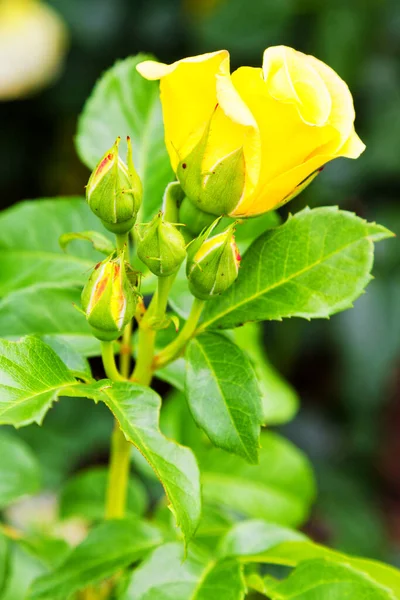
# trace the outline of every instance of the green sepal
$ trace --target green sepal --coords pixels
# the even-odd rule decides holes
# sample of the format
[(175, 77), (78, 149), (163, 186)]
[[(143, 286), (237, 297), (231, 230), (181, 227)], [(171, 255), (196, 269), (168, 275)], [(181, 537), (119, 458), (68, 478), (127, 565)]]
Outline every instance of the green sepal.
[(217, 223), (215, 222), (197, 239), (189, 246), (186, 272), (191, 293), (196, 297), (203, 300), (207, 300), (222, 293), (232, 285), (238, 276), (240, 260), (240, 255), (234, 240), (234, 223), (221, 233), (217, 234), (210, 238), (207, 237)]
[(162, 211), (164, 216), (164, 220), (173, 223), (179, 222), (179, 211), (182, 203), (185, 197), (185, 194), (179, 182), (175, 181), (168, 184), (166, 188), (164, 193), (162, 207)]
[(239, 147), (216, 163), (211, 171), (205, 172), (202, 167), (207, 149), (210, 131), (211, 120), (201, 139), (188, 156), (181, 160), (177, 168), (177, 177), (188, 198), (196, 207), (205, 212), (218, 216), (231, 214), (238, 204), (242, 196), (245, 183), (245, 162), (243, 148)]
[(59, 243), (62, 250), (66, 251), (67, 246), (74, 240), (80, 240), (87, 241), (91, 243), (94, 249), (108, 256), (115, 251), (115, 246), (107, 237), (100, 233), (96, 231), (84, 231), (80, 232), (72, 232), (66, 233), (61, 235), (59, 239)]

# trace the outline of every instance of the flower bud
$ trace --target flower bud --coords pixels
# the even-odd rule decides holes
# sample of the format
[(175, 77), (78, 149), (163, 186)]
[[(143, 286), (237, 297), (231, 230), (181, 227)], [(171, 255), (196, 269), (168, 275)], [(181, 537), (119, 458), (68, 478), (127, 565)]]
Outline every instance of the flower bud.
[(178, 229), (172, 224), (163, 220), (163, 215), (160, 211), (150, 223), (141, 225), (137, 228), (138, 232), (139, 241), (137, 245), (137, 253), (140, 259), (149, 269), (153, 273), (159, 277), (166, 277), (175, 273), (179, 268), (186, 256), (186, 246), (184, 238)]
[(205, 228), (210, 226), (215, 220), (215, 215), (205, 212), (196, 207), (186, 196), (182, 202), (179, 209), (179, 221), (187, 226), (187, 228), (192, 235), (193, 236), (198, 236)]
[(109, 341), (116, 339), (121, 335), (123, 329), (133, 317), (136, 306), (136, 294), (127, 276), (124, 263), (123, 252), (117, 258), (112, 255), (102, 262), (96, 265), (90, 277), (83, 290), (81, 298), (83, 310), (95, 336), (100, 340)]
[(86, 196), (89, 205), (94, 214), (100, 218), (106, 228), (114, 233), (127, 233), (134, 225), (142, 201), (142, 185), (133, 163), (130, 138), (127, 138), (128, 151), (127, 156), (128, 166), (123, 162), (118, 154), (118, 147), (121, 139), (118, 137), (112, 148), (106, 152), (91, 175), (86, 190)]
[(239, 203), (243, 194), (245, 182), (245, 164), (243, 148), (240, 147), (222, 158), (209, 171), (204, 171), (203, 164), (208, 148), (210, 133), (210, 126), (208, 126), (196, 147), (184, 159), (179, 162), (176, 173), (179, 181), (186, 195), (193, 204), (203, 212), (218, 216), (231, 214)]
[(229, 227), (221, 233), (215, 235), (207, 240), (209, 234), (215, 226), (214, 223), (205, 233), (192, 243), (188, 251), (188, 256), (186, 273), (189, 281), (189, 287), (192, 294), (199, 299), (206, 300), (223, 292), (233, 284), (237, 277), (241, 258), (234, 239), (234, 224)]

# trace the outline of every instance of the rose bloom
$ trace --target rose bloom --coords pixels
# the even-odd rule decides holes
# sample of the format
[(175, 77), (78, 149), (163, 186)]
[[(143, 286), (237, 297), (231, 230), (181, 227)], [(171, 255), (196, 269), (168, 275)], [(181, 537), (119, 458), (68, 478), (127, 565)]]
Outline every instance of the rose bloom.
[(226, 214), (236, 217), (256, 216), (278, 207), (297, 195), (316, 176), (323, 165), (337, 157), (357, 158), (366, 148), (354, 130), (355, 113), (352, 96), (345, 82), (329, 67), (318, 59), (284, 46), (265, 49), (262, 68), (242, 67), (230, 74), (229, 53), (225, 50), (184, 59), (169, 65), (152, 61), (144, 61), (137, 66), (139, 73), (149, 80), (160, 80), (161, 99), (165, 129), (165, 139), (172, 166), (186, 194), (193, 204), (204, 211), (215, 215)]

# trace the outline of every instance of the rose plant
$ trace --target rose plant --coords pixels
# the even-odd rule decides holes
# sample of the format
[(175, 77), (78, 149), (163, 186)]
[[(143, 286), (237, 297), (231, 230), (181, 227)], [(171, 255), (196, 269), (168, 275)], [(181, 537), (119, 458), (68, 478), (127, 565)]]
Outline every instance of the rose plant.
[[(266, 361), (259, 322), (293, 317), (324, 318), (351, 307), (371, 279), (374, 243), (393, 235), (386, 228), (334, 207), (306, 208), (282, 222), (275, 210), (301, 192), (330, 160), (340, 157), (357, 158), (365, 148), (354, 129), (355, 115), (351, 93), (339, 76), (321, 61), (284, 46), (265, 50), (262, 68), (242, 67), (231, 74), (226, 50), (190, 58), (166, 65), (140, 55), (119, 62), (102, 76), (81, 114), (76, 139), (78, 154), (92, 171), (84, 198), (61, 198), (23, 202), (0, 215), (2, 260), (0, 318), (0, 423), (17, 428), (42, 422), (56, 400), (80, 399), (111, 411), (114, 419), (108, 475), (93, 468), (76, 474), (57, 492), (60, 517), (45, 534), (16, 526), (12, 510), (4, 510), (0, 533), (0, 588), (6, 600), (116, 599), (121, 600), (238, 600), (248, 596), (273, 599), (392, 599), (400, 597), (400, 572), (384, 564), (339, 553), (314, 542), (298, 529), (306, 522), (316, 492), (312, 470), (304, 454), (270, 428), (288, 421), (296, 414), (296, 395)], [(0, 508), (39, 491), (38, 463), (28, 446), (5, 426), (0, 435)], [(65, 530), (69, 516), (80, 516), (79, 540), (67, 544)], [(19, 570), (17, 553), (28, 553), (36, 562), (33, 576)], [(103, 372), (90, 367), (101, 355)], [(169, 392), (159, 397), (159, 380)], [(88, 437), (96, 423), (90, 422), (84, 432)], [(148, 483), (147, 490), (139, 485), (139, 475)], [(145, 510), (148, 494), (152, 499), (151, 510)], [(129, 477), (133, 462), (137, 478)], [(23, 593), (15, 591), (22, 580)]]

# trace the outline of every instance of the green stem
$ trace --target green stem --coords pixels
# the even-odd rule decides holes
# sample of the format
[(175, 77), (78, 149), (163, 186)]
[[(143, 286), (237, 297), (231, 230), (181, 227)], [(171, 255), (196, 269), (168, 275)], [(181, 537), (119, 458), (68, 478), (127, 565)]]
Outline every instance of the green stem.
[(126, 256), (126, 260), (130, 259), (129, 258), (129, 252), (127, 251), (129, 246), (129, 231), (128, 233), (120, 234), (116, 234), (116, 238), (117, 248), (120, 251), (125, 250)]
[(128, 379), (130, 370), (132, 351), (131, 341), (132, 335), (132, 320), (125, 328), (123, 334), (121, 346), (120, 351), (120, 361), (119, 366), (121, 375), (126, 379)]
[[(117, 518), (121, 518), (125, 515), (126, 498), (129, 473), (131, 446), (127, 441), (117, 422), (115, 422), (111, 440), (111, 451), (106, 501), (106, 506), (105, 515), (107, 519)], [(114, 381), (126, 381), (125, 377), (119, 373), (115, 360), (113, 342), (101, 342), (103, 364), (107, 377)]]
[(106, 498), (106, 508), (105, 515), (106, 519), (120, 518), (124, 517), (126, 508), (127, 486), (128, 486), (130, 462), (131, 450), (131, 445), (126, 439), (117, 422), (115, 422), (114, 428), (111, 439), (111, 452), (108, 483)]
[[(115, 422), (111, 440), (110, 461), (106, 496), (105, 519), (121, 518), (124, 517), (126, 510), (127, 492), (129, 477), (131, 449), (131, 445), (126, 439), (117, 421)], [(115, 360), (113, 342), (101, 342), (103, 364), (107, 377), (114, 381), (127, 381), (129, 375), (130, 361), (130, 343), (132, 331), (132, 322), (124, 328), (121, 350), (120, 362), (121, 374), (118, 370)], [(116, 235), (117, 249), (125, 252), (125, 260), (129, 260), (129, 233)]]
[(120, 374), (117, 368), (115, 360), (114, 351), (114, 342), (110, 342), (102, 341), (101, 346), (102, 357), (105, 373), (108, 378), (114, 381), (126, 381), (126, 378)]
[(156, 356), (154, 360), (154, 365), (155, 369), (162, 368), (177, 358), (181, 353), (194, 332), (199, 320), (206, 301), (194, 298), (190, 314), (184, 326), (177, 337)]
[(156, 318), (162, 320), (165, 316), (168, 300), (169, 293), (172, 286), (176, 278), (176, 274), (166, 277), (158, 277), (158, 283), (157, 290), (155, 298), (156, 305), (154, 315)]

